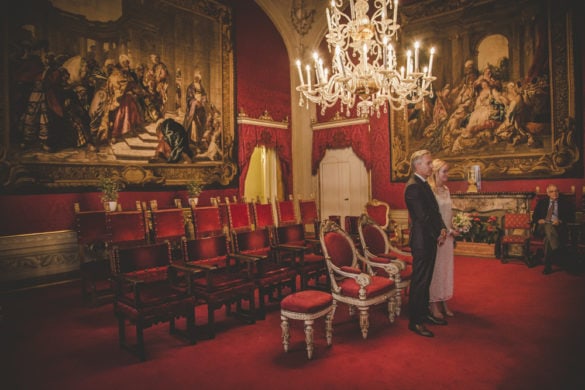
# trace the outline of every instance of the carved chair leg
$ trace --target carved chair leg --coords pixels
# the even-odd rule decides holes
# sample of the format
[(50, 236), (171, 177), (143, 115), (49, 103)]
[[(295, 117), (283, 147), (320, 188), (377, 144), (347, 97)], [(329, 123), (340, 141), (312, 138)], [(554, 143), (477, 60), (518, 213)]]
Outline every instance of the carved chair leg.
[(325, 334), (328, 346), (332, 346), (333, 324), (333, 320), (336, 308), (336, 303), (337, 302), (333, 301), (332, 307), (330, 312), (327, 315), (325, 319)]
[[(215, 312), (215, 308), (213, 304), (208, 303), (208, 311), (207, 328), (208, 332), (207, 333), (209, 339), (214, 339), (215, 337), (215, 318), (214, 314)], [(229, 306), (229, 302), (226, 306), (227, 307)]]
[(367, 339), (369, 326), (369, 316), (368, 307), (360, 307), (359, 310), (359, 321), (363, 339)]
[(119, 340), (119, 347), (124, 348), (126, 344), (126, 334), (125, 319), (120, 315), (118, 315), (118, 320)]
[(186, 316), (187, 332), (188, 339), (190, 344), (192, 345), (196, 343), (196, 335), (195, 314), (195, 310), (194, 306), (193, 306)]
[(136, 323), (136, 353), (142, 362), (146, 360), (146, 356), (144, 343), (143, 326), (142, 322), (139, 319)]
[(283, 347), (285, 352), (288, 352), (289, 348), (290, 335), (290, 331), (288, 319), (287, 317), (281, 315), (281, 319), (282, 339)]
[(395, 311), (396, 313), (396, 300), (395, 296), (396, 295), (392, 296), (388, 299), (388, 307), (387, 305), (388, 311), (388, 317), (390, 321), (390, 323), (394, 323), (396, 316)]
[(313, 339), (313, 335), (314, 331), (313, 328), (314, 320), (305, 320), (304, 323), (304, 328), (306, 345), (307, 355), (309, 360), (312, 359), (314, 348)]
[(400, 316), (401, 312), (402, 302), (402, 294), (404, 290), (404, 289), (400, 288), (402, 289), (397, 289), (396, 298), (396, 310), (395, 308), (396, 317)]

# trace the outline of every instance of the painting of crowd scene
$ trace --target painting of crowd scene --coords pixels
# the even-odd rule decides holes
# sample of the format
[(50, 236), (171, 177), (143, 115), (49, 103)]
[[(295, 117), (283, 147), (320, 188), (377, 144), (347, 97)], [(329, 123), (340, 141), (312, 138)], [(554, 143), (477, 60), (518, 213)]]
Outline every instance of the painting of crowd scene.
[[(215, 53), (219, 53), (221, 30), (214, 21), (188, 13), (184, 15), (186, 22), (175, 27), (172, 33), (154, 28), (151, 18), (157, 17), (164, 21), (154, 1), (151, 14), (139, 13), (140, 21), (149, 27), (146, 34), (127, 22), (132, 5), (139, 6), (141, 2), (106, 0), (99, 7), (112, 7), (112, 15), (101, 15), (102, 21), (92, 20), (92, 5), (84, 6), (77, 2), (62, 0), (47, 2), (35, 12), (50, 14), (42, 23), (30, 10), (14, 25), (9, 46), (10, 132), (11, 153), (22, 161), (142, 164), (191, 164), (217, 162), (229, 157), (234, 124), (225, 121), (226, 108), (223, 77), (225, 64), (222, 58), (210, 58)], [(51, 23), (67, 18), (74, 18), (72, 25), (85, 31), (81, 36)], [(168, 48), (170, 35), (186, 37), (183, 44)]]
[[(571, 108), (575, 105), (575, 92), (570, 86), (574, 84), (574, 67), (571, 41), (570, 14), (560, 9), (549, 12), (540, 3), (521, 1), (501, 5), (502, 9), (509, 7), (508, 17), (494, 17), (495, 23), (481, 25), (487, 11), (478, 3), (476, 13), (471, 9), (477, 5), (471, 1), (462, 21), (461, 35), (455, 44), (448, 35), (434, 34), (440, 58), (432, 93), (420, 102), (409, 106), (403, 112), (391, 113), (391, 180), (406, 181), (410, 175), (409, 155), (417, 149), (429, 149), (434, 156), (449, 161), (453, 179), (465, 179), (468, 166), (479, 165), (483, 179), (502, 179), (582, 175), (582, 141), (576, 125), (581, 119), (580, 113), (576, 116)], [(530, 16), (531, 23), (514, 23), (518, 9)], [(438, 6), (436, 23), (442, 23)], [(548, 45), (552, 36), (556, 45)]]
[(551, 132), (550, 117), (549, 81), (547, 75), (536, 75), (520, 80), (511, 80), (508, 70), (509, 62), (507, 58), (501, 58), (494, 64), (486, 63), (480, 71), (473, 60), (467, 60), (464, 65), (464, 78), (454, 85), (447, 83), (437, 91), (434, 100), (424, 100), (425, 108), (417, 107), (409, 113), (409, 127), (412, 137), (412, 142), (416, 147), (430, 150), (436, 155), (441, 157), (466, 155), (471, 152), (488, 154), (507, 153), (543, 149), (546, 144), (549, 148)]

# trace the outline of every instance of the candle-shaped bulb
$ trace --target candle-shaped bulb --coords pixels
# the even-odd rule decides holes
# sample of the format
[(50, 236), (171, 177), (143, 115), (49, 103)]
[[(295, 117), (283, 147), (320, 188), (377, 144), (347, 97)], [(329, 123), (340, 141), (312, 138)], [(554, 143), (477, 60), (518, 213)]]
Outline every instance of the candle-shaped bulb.
[(311, 91), (311, 81), (310, 66), (308, 65), (307, 64), (305, 68), (307, 76), (308, 90)]
[(430, 55), (428, 69), (428, 76), (430, 77), (432, 74), (432, 69), (433, 57), (435, 52), (435, 48), (433, 46), (430, 50)]
[(414, 45), (415, 49), (414, 58), (414, 71), (417, 72), (418, 72), (419, 68), (419, 49), (420, 45), (419, 41), (416, 41)]
[(304, 85), (303, 75), (302, 72), (301, 65), (301, 61), (297, 59), (296, 62), (297, 67), (299, 75), (300, 82), (301, 86)]

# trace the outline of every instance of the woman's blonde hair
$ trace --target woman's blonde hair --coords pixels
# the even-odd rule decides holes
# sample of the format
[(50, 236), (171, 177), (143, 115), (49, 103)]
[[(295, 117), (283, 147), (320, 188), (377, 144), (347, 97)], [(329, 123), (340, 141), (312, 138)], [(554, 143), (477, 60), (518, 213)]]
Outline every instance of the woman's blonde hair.
[(436, 178), (440, 169), (444, 166), (447, 165), (447, 162), (441, 159), (437, 158), (433, 160), (431, 165), (432, 169), (432, 173), (429, 177), (428, 180), (429, 184), (435, 193), (436, 191)]

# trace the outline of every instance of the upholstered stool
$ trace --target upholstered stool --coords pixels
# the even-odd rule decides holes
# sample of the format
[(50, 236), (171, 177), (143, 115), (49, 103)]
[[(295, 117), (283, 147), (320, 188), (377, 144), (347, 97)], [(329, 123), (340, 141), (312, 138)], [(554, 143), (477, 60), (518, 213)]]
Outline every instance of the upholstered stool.
[(327, 344), (329, 347), (332, 343), (332, 323), (335, 310), (335, 306), (331, 294), (316, 290), (306, 290), (290, 294), (281, 301), (281, 315), (282, 341), (285, 352), (288, 352), (290, 336), (288, 319), (297, 320), (304, 320), (304, 326), (306, 345), (308, 359), (312, 359), (313, 351), (313, 326), (314, 320), (326, 316), (325, 321), (325, 328)]

